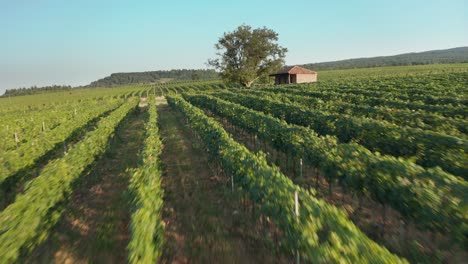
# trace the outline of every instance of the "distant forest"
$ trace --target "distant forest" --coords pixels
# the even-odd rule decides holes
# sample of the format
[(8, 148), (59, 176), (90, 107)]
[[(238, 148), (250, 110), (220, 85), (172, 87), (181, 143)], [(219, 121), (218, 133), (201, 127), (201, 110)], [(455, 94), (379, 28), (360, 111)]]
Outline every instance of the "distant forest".
[(455, 48), (443, 50), (437, 50), (415, 53), (408, 53), (397, 55), (366, 58), (361, 58), (327, 62), (305, 64), (302, 66), (317, 71), (320, 70), (347, 69), (358, 68), (367, 68), (371, 67), (392, 66), (418, 65), (431, 64), (456, 63), (468, 63), (468, 47), (458, 47), (460, 48)]
[(28, 95), (40, 93), (58, 91), (71, 90), (73, 86), (65, 85), (54, 85), (50, 86), (46, 86), (42, 87), (33, 86), (28, 88), (24, 88), (8, 89), (5, 92), (2, 96), (3, 97), (16, 96), (24, 95)]
[(109, 87), (121, 85), (144, 83), (148, 83), (159, 82), (166, 79), (179, 81), (182, 80), (206, 80), (219, 78), (218, 73), (213, 70), (203, 70), (183, 69), (181, 70), (157, 71), (140, 72), (124, 73), (114, 73), (109, 76), (91, 83), (88, 87)]

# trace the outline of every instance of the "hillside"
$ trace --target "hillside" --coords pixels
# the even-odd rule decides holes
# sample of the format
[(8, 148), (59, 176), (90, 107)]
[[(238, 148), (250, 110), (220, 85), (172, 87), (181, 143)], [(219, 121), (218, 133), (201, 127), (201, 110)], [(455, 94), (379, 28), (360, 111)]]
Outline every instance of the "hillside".
[(92, 87), (109, 87), (121, 85), (158, 82), (166, 80), (203, 80), (214, 79), (218, 78), (218, 73), (213, 70), (202, 70), (182, 69), (180, 70), (158, 71), (139, 72), (121, 73), (114, 73), (106, 77), (93, 82), (87, 86)]
[(304, 67), (316, 70), (348, 69), (353, 68), (363, 68), (387, 66), (394, 66), (417, 65), (432, 64), (455, 63), (464, 63), (468, 62), (468, 47), (457, 47), (459, 48), (454, 48), (442, 50), (434, 50), (422, 52), (408, 53), (390, 56), (384, 56), (364, 58), (360, 58), (326, 62), (303, 64)]

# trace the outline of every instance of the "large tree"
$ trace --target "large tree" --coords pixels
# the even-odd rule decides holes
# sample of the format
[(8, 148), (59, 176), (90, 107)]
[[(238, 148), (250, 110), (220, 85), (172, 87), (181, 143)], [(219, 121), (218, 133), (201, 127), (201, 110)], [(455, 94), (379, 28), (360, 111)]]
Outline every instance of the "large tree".
[(265, 28), (252, 29), (249, 25), (241, 25), (235, 31), (226, 33), (221, 37), (215, 47), (218, 58), (209, 60), (208, 64), (221, 71), (221, 77), (228, 82), (238, 83), (249, 88), (254, 81), (269, 74), (278, 69), (284, 64), (284, 59), (287, 49), (282, 47), (277, 43), (278, 39), (278, 35), (275, 31)]

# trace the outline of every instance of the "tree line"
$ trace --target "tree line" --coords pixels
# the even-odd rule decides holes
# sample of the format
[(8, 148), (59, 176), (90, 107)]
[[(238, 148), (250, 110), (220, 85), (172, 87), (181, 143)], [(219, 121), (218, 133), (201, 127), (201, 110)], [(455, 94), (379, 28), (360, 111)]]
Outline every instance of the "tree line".
[(46, 92), (60, 91), (71, 90), (73, 86), (67, 85), (53, 85), (49, 86), (46, 86), (42, 87), (32, 86), (28, 88), (25, 87), (21, 88), (7, 89), (3, 95), (1, 97), (19, 96), (24, 95), (28, 95)]
[(408, 53), (391, 56), (383, 56), (367, 58), (359, 58), (336, 61), (304, 64), (303, 66), (310, 69), (317, 70), (351, 69), (356, 68), (367, 68), (374, 67), (395, 66), (419, 65), (434, 64), (461, 63), (468, 63), (468, 47), (461, 47), (442, 50), (436, 50), (414, 53)]
[(114, 73), (106, 77), (96, 81), (88, 85), (90, 87), (110, 87), (122, 85), (145, 83), (154, 83), (163, 81), (180, 80), (186, 81), (193, 80), (204, 80), (215, 79), (219, 78), (219, 74), (214, 70), (190, 69), (181, 69), (179, 70), (155, 71), (140, 72), (120, 73)]

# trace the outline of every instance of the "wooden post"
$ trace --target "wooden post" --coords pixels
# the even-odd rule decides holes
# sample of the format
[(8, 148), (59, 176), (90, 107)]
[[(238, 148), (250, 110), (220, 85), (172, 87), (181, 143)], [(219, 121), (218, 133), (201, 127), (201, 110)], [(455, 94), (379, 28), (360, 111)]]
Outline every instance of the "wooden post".
[(43, 120), (42, 125), (42, 131), (45, 131), (46, 130), (45, 123)]
[[(299, 214), (299, 207), (298, 194), (297, 189), (294, 194), (295, 210), (295, 215), (297, 220), (298, 220)], [(300, 250), (296, 249), (296, 258), (295, 263), (298, 264), (300, 263), (300, 258), (299, 251)]]
[(19, 140), (18, 135), (15, 131), (14, 135), (15, 143), (19, 143)]
[(319, 185), (319, 173), (318, 168), (315, 168), (315, 178), (316, 176), (315, 181), (315, 188), (318, 189)]
[(234, 191), (234, 183), (233, 176), (231, 173), (231, 189), (233, 193)]
[(295, 191), (294, 195), (295, 209), (295, 213), (297, 219), (299, 216), (299, 206), (298, 197), (298, 193), (299, 192)]
[(301, 157), (300, 162), (300, 176), (302, 179), (303, 175), (303, 161)]
[(403, 246), (405, 239), (405, 223), (401, 218), (399, 221), (399, 234), (400, 242)]
[(257, 136), (255, 133), (254, 138), (254, 150), (256, 153), (257, 149)]

